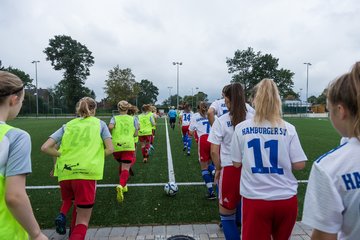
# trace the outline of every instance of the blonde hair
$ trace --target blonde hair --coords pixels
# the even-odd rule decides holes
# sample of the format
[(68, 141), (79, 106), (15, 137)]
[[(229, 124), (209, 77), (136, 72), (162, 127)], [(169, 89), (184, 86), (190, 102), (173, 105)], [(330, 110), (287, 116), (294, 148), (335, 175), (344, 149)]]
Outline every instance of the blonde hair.
[(360, 62), (356, 62), (353, 66), (350, 72), (344, 74), (332, 82), (330, 84), (328, 90), (327, 97), (331, 104), (343, 104), (349, 111), (351, 115), (355, 121), (353, 128), (353, 134), (360, 140), (360, 96)]
[(125, 112), (129, 109), (130, 105), (127, 101), (123, 100), (121, 101), (117, 104), (118, 111)]
[(132, 116), (138, 113), (139, 111), (139, 110), (136, 106), (132, 105), (131, 104), (129, 108), (128, 109), (128, 113), (127, 111), (128, 115), (132, 115)]
[(89, 97), (84, 97), (78, 101), (76, 108), (76, 111), (78, 115), (78, 116), (86, 118), (87, 117), (95, 115), (95, 111), (97, 107), (96, 101), (93, 99)]
[(144, 104), (142, 107), (142, 111), (144, 112), (148, 112), (151, 111), (151, 105), (149, 104)]
[(8, 96), (15, 94), (20, 97), (23, 93), (23, 91), (22, 91), (24, 87), (23, 83), (20, 78), (13, 74), (9, 72), (5, 71), (0, 71), (0, 104), (2, 104)]
[(197, 107), (199, 113), (202, 117), (206, 118), (207, 116), (208, 106), (206, 102), (202, 101), (200, 101)]
[(275, 83), (272, 79), (264, 79), (258, 83), (255, 88), (256, 91), (254, 99), (255, 111), (256, 109), (254, 120), (256, 123), (260, 123), (266, 120), (270, 122), (271, 124), (282, 123), (283, 121), (281, 117), (282, 111), (282, 106), (280, 97), (278, 89)]

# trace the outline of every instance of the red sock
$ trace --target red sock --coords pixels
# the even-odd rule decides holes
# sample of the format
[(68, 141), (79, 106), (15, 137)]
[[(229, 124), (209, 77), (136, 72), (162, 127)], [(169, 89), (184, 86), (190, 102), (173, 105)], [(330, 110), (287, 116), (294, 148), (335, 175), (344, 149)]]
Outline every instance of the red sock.
[(70, 234), (72, 233), (75, 227), (77, 214), (75, 202), (74, 204), (72, 214), (72, 219), (70, 227)]
[(72, 205), (72, 200), (63, 200), (62, 205), (60, 209), (60, 212), (66, 216), (68, 212)]
[(69, 240), (84, 240), (86, 235), (87, 230), (87, 226), (83, 224), (77, 224), (72, 232), (70, 237)]
[(143, 157), (146, 157), (146, 154), (145, 147), (142, 147), (141, 149)]
[(127, 170), (122, 170), (120, 177), (120, 185), (124, 187), (125, 186), (126, 186), (127, 181), (129, 177), (129, 171)]

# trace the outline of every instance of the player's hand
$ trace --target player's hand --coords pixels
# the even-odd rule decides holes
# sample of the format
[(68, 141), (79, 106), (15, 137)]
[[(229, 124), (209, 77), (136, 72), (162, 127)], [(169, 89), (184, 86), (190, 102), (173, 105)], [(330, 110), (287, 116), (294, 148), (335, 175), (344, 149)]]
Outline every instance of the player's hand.
[(41, 232), (41, 233), (34, 238), (29, 238), (32, 240), (48, 240), (48, 237)]
[(220, 175), (221, 170), (216, 170), (215, 172), (214, 181), (217, 185), (219, 183)]

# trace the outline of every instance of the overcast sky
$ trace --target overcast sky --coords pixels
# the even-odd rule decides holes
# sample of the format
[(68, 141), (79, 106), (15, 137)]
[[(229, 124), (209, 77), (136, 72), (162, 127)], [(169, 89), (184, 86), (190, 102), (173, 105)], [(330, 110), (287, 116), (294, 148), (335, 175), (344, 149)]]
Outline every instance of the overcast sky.
[(226, 57), (232, 58), (237, 49), (244, 50), (251, 46), (256, 51), (270, 54), (279, 59), (279, 67), (288, 69), (294, 72), (294, 92), (301, 92), (302, 101), (306, 96), (306, 65), (302, 64), (309, 61), (312, 65), (309, 69), (309, 95), (319, 95), (332, 79), (349, 70), (352, 64), (360, 59), (360, 5), (358, 0), (305, 0), (301, 1), (289, 0), (253, 0), (249, 1), (235, 0), (120, 0), (93, 1), (88, 0), (0, 0), (0, 59), (5, 67), (10, 66), (21, 69), (35, 79), (35, 68), (31, 61), (38, 60), (38, 86), (42, 88), (52, 87), (62, 79), (62, 72), (53, 70), (43, 51), (48, 45), (49, 39), (57, 35), (68, 35), (86, 46), (93, 53), (95, 63), (90, 69), (91, 76), (86, 80), (86, 86), (95, 91), (98, 101), (105, 96), (103, 88), (109, 70), (118, 65), (122, 68), (131, 68), (139, 83), (143, 78), (152, 81), (159, 89), (158, 103), (170, 96), (168, 87), (172, 87), (171, 94), (176, 94), (176, 67), (171, 63), (175, 61), (184, 62), (180, 69), (180, 96), (193, 94), (196, 88), (208, 94), (210, 102), (220, 96), (221, 88), (231, 80), (231, 75), (227, 73)]

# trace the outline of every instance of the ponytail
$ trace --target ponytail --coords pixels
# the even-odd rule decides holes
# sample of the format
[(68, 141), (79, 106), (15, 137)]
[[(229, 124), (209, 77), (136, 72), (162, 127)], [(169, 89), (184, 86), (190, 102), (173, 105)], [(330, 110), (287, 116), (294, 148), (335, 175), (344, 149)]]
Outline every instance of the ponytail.
[(86, 118), (87, 117), (95, 115), (95, 112), (97, 105), (94, 99), (93, 99), (89, 97), (85, 97), (81, 99), (80, 99), (77, 105), (76, 110), (78, 116)]
[(230, 103), (229, 113), (233, 127), (235, 128), (236, 125), (246, 119), (246, 114), (247, 110), (246, 109), (244, 91), (242, 85), (239, 83), (234, 83), (225, 87), (224, 86), (225, 93), (224, 91), (224, 96), (229, 99)]

